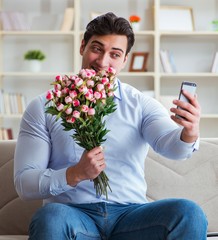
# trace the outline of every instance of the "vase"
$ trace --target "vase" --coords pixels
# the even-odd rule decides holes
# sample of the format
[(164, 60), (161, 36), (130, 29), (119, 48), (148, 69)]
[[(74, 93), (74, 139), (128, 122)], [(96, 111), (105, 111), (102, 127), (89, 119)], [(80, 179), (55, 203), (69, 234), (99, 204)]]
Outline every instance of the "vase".
[(131, 24), (133, 31), (139, 31), (140, 29), (140, 23), (138, 22), (132, 22)]
[(41, 61), (37, 60), (29, 60), (27, 61), (26, 62), (26, 68), (28, 71), (35, 72), (40, 72), (41, 68)]

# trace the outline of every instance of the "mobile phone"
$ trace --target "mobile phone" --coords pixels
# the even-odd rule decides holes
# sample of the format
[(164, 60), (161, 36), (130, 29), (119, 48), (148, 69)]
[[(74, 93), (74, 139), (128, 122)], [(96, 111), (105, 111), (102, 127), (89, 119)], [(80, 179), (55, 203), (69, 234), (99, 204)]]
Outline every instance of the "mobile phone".
[[(189, 100), (183, 95), (182, 90), (186, 90), (187, 91), (193, 95), (195, 94), (197, 86), (197, 84), (193, 82), (189, 82), (183, 81), (185, 82), (182, 82), (179, 95), (179, 100), (186, 102), (189, 102)], [(176, 117), (179, 118), (184, 118), (180, 116), (181, 115), (176, 114)], [(178, 108), (180, 108), (179, 106)]]

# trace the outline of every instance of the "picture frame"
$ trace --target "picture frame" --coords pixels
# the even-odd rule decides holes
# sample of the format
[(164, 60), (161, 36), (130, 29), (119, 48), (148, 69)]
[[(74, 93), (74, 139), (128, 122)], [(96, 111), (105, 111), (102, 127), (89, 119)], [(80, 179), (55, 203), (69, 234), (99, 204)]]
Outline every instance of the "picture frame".
[(147, 61), (149, 54), (148, 52), (133, 52), (131, 58), (129, 69), (130, 72), (142, 72), (147, 71)]
[(194, 23), (193, 10), (191, 7), (179, 6), (160, 6), (159, 13), (159, 30), (164, 31), (194, 31), (195, 28)]

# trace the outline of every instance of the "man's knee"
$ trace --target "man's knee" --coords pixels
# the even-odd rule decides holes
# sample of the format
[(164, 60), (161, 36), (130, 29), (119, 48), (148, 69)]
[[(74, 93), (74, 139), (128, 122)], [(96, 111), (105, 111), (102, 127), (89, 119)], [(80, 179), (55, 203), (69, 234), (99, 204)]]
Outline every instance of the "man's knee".
[(193, 235), (196, 234), (196, 236), (206, 236), (208, 222), (205, 214), (201, 207), (199, 205), (192, 201), (184, 199), (179, 199), (175, 201), (175, 210), (177, 213), (177, 222), (176, 224), (182, 225), (184, 230), (185, 228), (187, 232), (192, 232)]
[(88, 239), (86, 240), (93, 239), (100, 239), (99, 233), (94, 223), (86, 214), (82, 212), (78, 209), (64, 204), (58, 203), (49, 203), (38, 210), (33, 217), (29, 228), (30, 236), (30, 240), (40, 239), (44, 240), (44, 239), (48, 240), (59, 239)]
[(65, 204), (54, 203), (50, 203), (48, 204), (47, 204), (38, 210), (33, 217), (32, 221), (37, 221), (37, 222), (42, 224), (42, 227), (45, 223), (47, 225), (48, 223), (52, 225), (54, 220), (55, 224), (56, 226), (59, 219), (63, 222), (65, 216), (67, 212), (68, 206), (64, 205)]

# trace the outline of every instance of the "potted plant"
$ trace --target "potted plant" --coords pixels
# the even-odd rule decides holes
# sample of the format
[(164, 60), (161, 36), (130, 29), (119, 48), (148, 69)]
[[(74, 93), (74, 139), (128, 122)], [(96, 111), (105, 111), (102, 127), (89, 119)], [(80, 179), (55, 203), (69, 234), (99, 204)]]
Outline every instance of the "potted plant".
[(214, 31), (218, 31), (218, 20), (213, 20), (212, 23), (212, 27)]
[(39, 72), (41, 68), (41, 61), (43, 61), (46, 57), (44, 53), (42, 51), (38, 50), (28, 50), (24, 55), (24, 59), (29, 62), (28, 66), (29, 70), (35, 72)]
[(129, 20), (134, 31), (138, 31), (140, 27), (140, 23), (141, 19), (138, 15), (131, 15), (129, 18)]

